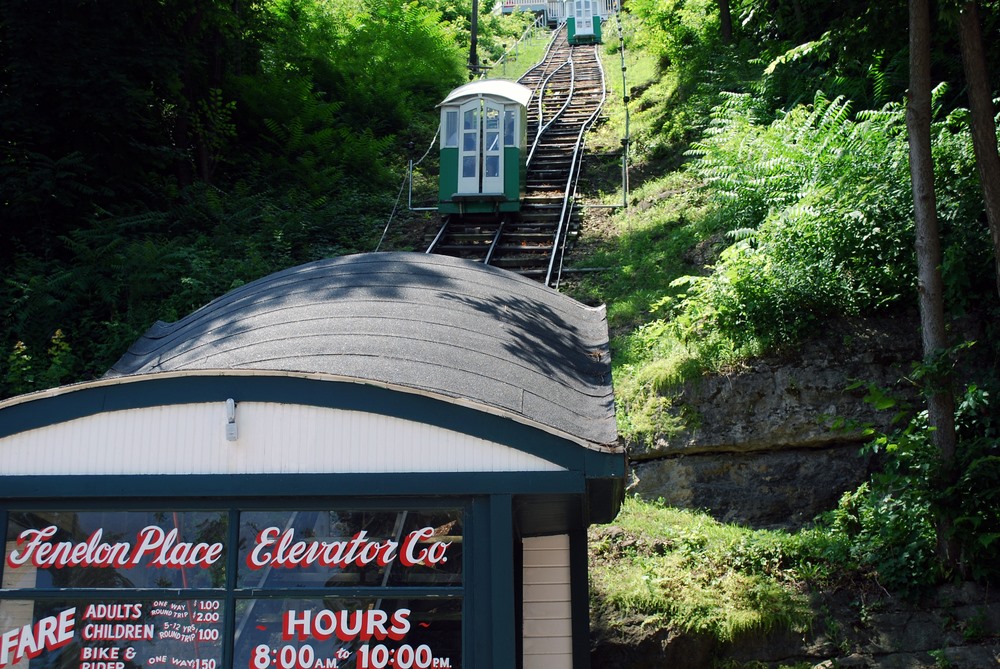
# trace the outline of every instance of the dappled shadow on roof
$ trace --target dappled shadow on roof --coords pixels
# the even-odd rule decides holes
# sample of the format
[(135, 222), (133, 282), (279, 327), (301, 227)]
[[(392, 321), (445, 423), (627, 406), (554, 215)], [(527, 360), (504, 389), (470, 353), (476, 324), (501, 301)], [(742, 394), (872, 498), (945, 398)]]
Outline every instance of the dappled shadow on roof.
[[(602, 327), (603, 319), (592, 318), (585, 321), (570, 322), (548, 303), (516, 295), (494, 296), (488, 299), (472, 298), (464, 295), (444, 294), (441, 299), (461, 304), (484, 315), (507, 333), (503, 347), (507, 353), (550, 376), (569, 376), (584, 385), (609, 383), (610, 365), (606, 336), (606, 327)], [(603, 328), (604, 338), (599, 334)]]
[(158, 323), (136, 342), (109, 372), (110, 376), (171, 372), (243, 369), (328, 375), (394, 385), (441, 396), (460, 398), (516, 414), (572, 434), (603, 441), (614, 425), (606, 324), (602, 310), (593, 310), (537, 283), (505, 271), (456, 258), (410, 253), (362, 254), (316, 262), (282, 271), (232, 291), (173, 324)]

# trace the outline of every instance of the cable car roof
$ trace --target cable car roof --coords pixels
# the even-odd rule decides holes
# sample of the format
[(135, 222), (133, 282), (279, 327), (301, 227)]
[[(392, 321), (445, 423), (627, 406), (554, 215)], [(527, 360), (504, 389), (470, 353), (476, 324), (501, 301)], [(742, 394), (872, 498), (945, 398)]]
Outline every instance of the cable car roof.
[(529, 88), (511, 81), (496, 79), (481, 79), (463, 85), (451, 91), (445, 99), (439, 106), (455, 104), (460, 101), (475, 97), (484, 97), (497, 98), (526, 106), (531, 98), (532, 92)]

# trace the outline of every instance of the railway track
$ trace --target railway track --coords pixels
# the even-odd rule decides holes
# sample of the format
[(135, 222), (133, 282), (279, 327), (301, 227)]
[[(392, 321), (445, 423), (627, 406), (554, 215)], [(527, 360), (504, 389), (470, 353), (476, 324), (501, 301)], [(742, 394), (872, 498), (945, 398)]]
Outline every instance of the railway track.
[(575, 192), (583, 150), (584, 134), (597, 118), (605, 97), (605, 83), (597, 45), (570, 46), (563, 26), (555, 33), (543, 60), (519, 79), (519, 83), (532, 89), (533, 94), (528, 106), (528, 142), (531, 147), (527, 161), (526, 192), (519, 215), (447, 216), (429, 243), (426, 252), (469, 258), (517, 272), (552, 285), (557, 279), (567, 243), (573, 239), (579, 227), (580, 214), (575, 203)]

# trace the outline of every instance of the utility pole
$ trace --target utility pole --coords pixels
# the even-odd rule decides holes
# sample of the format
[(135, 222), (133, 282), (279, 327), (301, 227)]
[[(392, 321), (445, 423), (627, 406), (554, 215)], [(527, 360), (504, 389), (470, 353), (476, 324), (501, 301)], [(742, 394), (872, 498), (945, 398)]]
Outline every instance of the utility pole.
[(470, 72), (470, 79), (476, 78), (479, 74), (479, 64), (477, 52), (478, 16), (478, 0), (472, 0), (471, 31), (469, 64), (468, 65)]

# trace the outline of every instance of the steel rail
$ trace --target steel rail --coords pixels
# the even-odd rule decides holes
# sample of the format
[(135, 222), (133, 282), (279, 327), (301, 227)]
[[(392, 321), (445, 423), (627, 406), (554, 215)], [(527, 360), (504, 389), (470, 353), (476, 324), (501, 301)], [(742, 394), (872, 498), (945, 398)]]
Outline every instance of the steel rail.
[(575, 196), (576, 182), (579, 176), (579, 164), (582, 159), (580, 150), (583, 146), (585, 133), (599, 114), (606, 99), (606, 91), (604, 73), (599, 54), (595, 45), (594, 55), (597, 68), (600, 74), (601, 92), (601, 99), (589, 117), (581, 126), (570, 163), (566, 189), (565, 190), (562, 209), (553, 242), (553, 248), (545, 280), (545, 285), (550, 286), (556, 255), (563, 255), (560, 250), (565, 242), (560, 242), (564, 228), (568, 229), (569, 216), (566, 214), (571, 211), (569, 203), (574, 199), (571, 194)]
[[(515, 219), (501, 217), (494, 223), (482, 217), (468, 221), (450, 216), (446, 217), (425, 253), (442, 252), (475, 259), (527, 275), (534, 275), (551, 285), (558, 257), (560, 278), (575, 207), (576, 193), (581, 172), (584, 136), (599, 114), (606, 99), (605, 76), (596, 46), (591, 50), (569, 45), (559, 28), (549, 44), (544, 59), (518, 80), (532, 89), (539, 117), (532, 121), (534, 138), (526, 162), (532, 165), (526, 185), (529, 195), (522, 201), (521, 214)], [(547, 91), (555, 91), (566, 98), (553, 116), (546, 121), (543, 114)], [(594, 87), (600, 84), (600, 94)]]
[[(530, 167), (533, 157), (543, 135), (551, 126), (566, 110), (571, 102), (575, 84), (575, 72), (573, 64), (572, 55), (569, 60), (558, 67), (545, 79), (541, 94), (537, 95), (538, 101), (538, 119), (539, 127), (536, 132), (534, 140), (528, 156), (526, 160), (526, 167)], [(565, 102), (548, 123), (542, 125), (543, 117), (543, 105), (544, 91), (552, 77), (567, 65), (570, 67), (570, 88)]]

